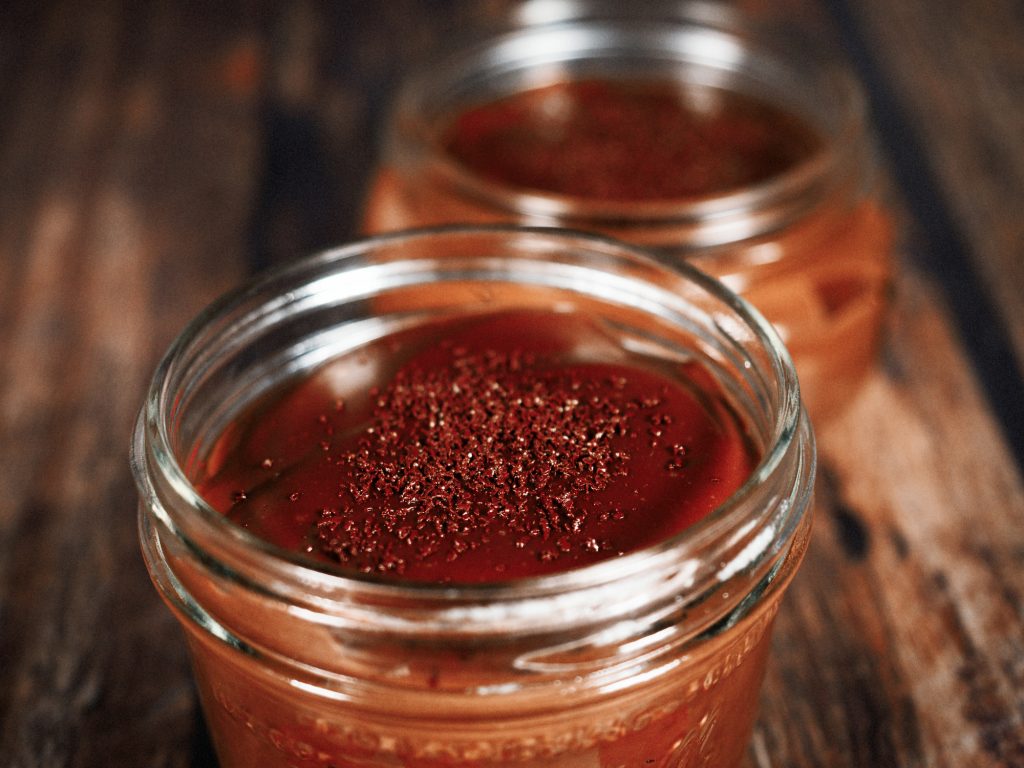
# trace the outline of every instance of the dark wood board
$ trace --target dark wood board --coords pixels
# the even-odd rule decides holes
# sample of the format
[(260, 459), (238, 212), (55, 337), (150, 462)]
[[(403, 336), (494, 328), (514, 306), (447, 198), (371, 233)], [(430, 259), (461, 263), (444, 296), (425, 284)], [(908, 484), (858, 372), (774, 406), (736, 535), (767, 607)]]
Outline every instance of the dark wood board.
[[(509, 8), (505, 2), (187, 2), (8, 2), (0, 16), (0, 568), (0, 766), (128, 767), (214, 766), (179, 632), (148, 581), (136, 541), (134, 488), (126, 462), (130, 430), (155, 363), (178, 330), (211, 299), (258, 269), (355, 236), (391, 89), (407, 66), (443, 44), (450, 30), (489, 24)], [(850, 410), (819, 429), (821, 464), (814, 541), (780, 615), (749, 768), (919, 766), (1024, 767), (1024, 385), (1024, 11), (1019, 2), (746, 0), (745, 9), (816, 29), (843, 49), (868, 90), (878, 127), (879, 156), (903, 223), (897, 282), (884, 354)]]

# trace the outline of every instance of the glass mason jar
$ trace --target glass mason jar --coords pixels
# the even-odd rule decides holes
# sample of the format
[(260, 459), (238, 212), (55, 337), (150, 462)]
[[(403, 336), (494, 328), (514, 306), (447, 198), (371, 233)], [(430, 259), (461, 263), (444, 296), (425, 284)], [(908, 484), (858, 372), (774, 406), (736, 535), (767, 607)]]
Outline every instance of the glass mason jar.
[[(224, 768), (399, 766), (410, 768), (514, 766), (519, 768), (736, 765), (751, 734), (774, 615), (808, 544), (815, 451), (791, 361), (773, 329), (743, 300), (687, 264), (670, 269), (613, 240), (551, 229), (451, 228), (373, 238), (295, 263), (221, 299), (186, 328), (159, 365), (135, 430), (131, 461), (140, 493), (140, 535), (144, 556), (156, 588), (184, 627), (204, 712)], [(197, 468), (227, 424), (260, 395), (394, 329), (449, 316), (556, 305), (582, 311), (671, 360), (696, 359), (717, 379), (761, 458), (748, 481), (711, 515), (667, 541), (623, 556), (563, 573), (471, 586), (442, 586), (354, 574), (277, 548), (232, 523), (206, 503), (194, 486)]]
[[(796, 361), (807, 406), (815, 418), (834, 413), (850, 399), (877, 355), (890, 279), (892, 224), (876, 192), (863, 97), (848, 69), (793, 31), (768, 28), (733, 10), (704, 3), (657, 3), (619, 4), (582, 0), (570, 3), (527, 2), (513, 31), (488, 37), (414, 73), (400, 89), (385, 137), (382, 162), (367, 201), (363, 228), (370, 233), (446, 223), (511, 222), (595, 231), (654, 249), (668, 262), (690, 262), (751, 300), (776, 327)], [(690, 91), (693, 102), (734, 94), (756, 98), (811, 129), (819, 142), (803, 159), (765, 178), (733, 188), (668, 199), (610, 200), (511, 185), (455, 159), (442, 137), (465, 111), (548, 86), (594, 80), (670, 82)], [(636, 172), (662, 174), (663, 164)]]

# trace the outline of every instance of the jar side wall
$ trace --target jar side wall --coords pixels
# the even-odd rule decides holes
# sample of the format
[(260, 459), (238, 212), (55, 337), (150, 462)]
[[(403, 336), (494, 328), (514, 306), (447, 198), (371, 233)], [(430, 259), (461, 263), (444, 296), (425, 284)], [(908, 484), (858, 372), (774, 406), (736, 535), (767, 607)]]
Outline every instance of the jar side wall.
[[(892, 281), (892, 252), (894, 238), (892, 216), (874, 199), (866, 199), (841, 219), (837, 218), (817, 229), (815, 220), (780, 236), (770, 243), (756, 242), (736, 247), (736, 263), (726, 259), (706, 263), (700, 260), (693, 262), (748, 298), (775, 326), (794, 359), (811, 417), (821, 419), (838, 412), (854, 395), (873, 365), (882, 340)], [(767, 245), (774, 259), (749, 267), (742, 264), (763, 255)]]
[[(805, 517), (788, 547), (779, 552), (778, 559), (760, 567), (761, 579), (751, 588), (747, 572), (722, 582), (698, 600), (668, 599), (635, 615), (527, 636), (514, 635), (504, 638), (452, 638), (428, 634), (406, 638), (390, 636), (371, 626), (340, 629), (319, 617), (297, 613), (293, 607), (266, 595), (256, 593), (210, 571), (194, 557), (171, 544), (167, 559), (147, 558), (153, 577), (167, 603), (192, 630), (249, 656), (272, 678), (302, 682), (309, 687), (321, 687), (336, 697), (360, 699), (366, 696), (397, 696), (418, 701), (468, 688), (507, 691), (509, 707), (542, 705), (565, 680), (587, 672), (590, 676), (583, 687), (627, 689), (636, 683), (638, 671), (673, 665), (677, 656), (688, 656), (744, 620), (783, 591), (805, 547)], [(267, 629), (288, 625), (288, 633)], [(730, 613), (721, 614), (721, 605), (731, 606)]]
[[(267, 768), (333, 765), (340, 766), (398, 759), (415, 768), (502, 765), (542, 768), (578, 766), (582, 760), (603, 768), (658, 765), (670, 768), (711, 763), (725, 767), (739, 763), (752, 727), (774, 615), (805, 551), (811, 522), (804, 516), (781, 565), (752, 609), (712, 638), (700, 638), (648, 670), (636, 669), (629, 686), (586, 689), (575, 670), (564, 670), (548, 694), (529, 698), (525, 711), (502, 701), (492, 713), (477, 692), (439, 691), (432, 697), (404, 702), (385, 691), (368, 695), (318, 687), (314, 679), (281, 672), (236, 643), (226, 642), (171, 603), (187, 633), (203, 704), (224, 767), (260, 764)], [(349, 650), (334, 639), (331, 654), (344, 657)], [(463, 665), (465, 658), (449, 658), (448, 664)], [(217, 599), (230, 601), (236, 597), (225, 591)], [(539, 705), (548, 711), (530, 714)], [(450, 701), (461, 698), (463, 708)]]
[(439, 695), (433, 709), (396, 716), (394, 701), (344, 701), (268, 676), (251, 659), (201, 633), (191, 634), (189, 640), (204, 707), (216, 737), (218, 752), (225, 768), (258, 764), (269, 767), (364, 764), (399, 760), (411, 768), (431, 768), (486, 765), (513, 765), (529, 768), (588, 765), (611, 768), (655, 765), (667, 768), (711, 763), (724, 767), (736, 764), (744, 751), (754, 719), (779, 593), (730, 631), (703, 646), (682, 665), (624, 692), (614, 691), (586, 700), (574, 694), (570, 677), (563, 688), (547, 697), (548, 712), (515, 716), (489, 713), (488, 702), (474, 695), (473, 720), (437, 716), (453, 708)]

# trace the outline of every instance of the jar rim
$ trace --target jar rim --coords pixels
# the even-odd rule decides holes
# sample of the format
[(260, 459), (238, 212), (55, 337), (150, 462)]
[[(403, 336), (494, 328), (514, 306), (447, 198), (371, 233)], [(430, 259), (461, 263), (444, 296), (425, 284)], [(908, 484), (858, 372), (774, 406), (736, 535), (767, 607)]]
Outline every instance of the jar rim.
[[(492, 77), (496, 79), (539, 73), (526, 87), (504, 89), (505, 94), (577, 79), (565, 67), (572, 62), (628, 62), (642, 79), (645, 67), (655, 67), (659, 78), (694, 84), (686, 69), (701, 66), (725, 76), (781, 74), (806, 79), (810, 68), (797, 66), (787, 46), (769, 36), (778, 30), (755, 29), (740, 13), (703, 3), (659, 3), (632, 11), (594, 2), (550, 3), (555, 12), (534, 14), (540, 21), (529, 24), (529, 13), (523, 26), (480, 40), (418, 70), (400, 86), (394, 105), (389, 142), (397, 156), (404, 153), (442, 183), (499, 210), (527, 217), (529, 223), (553, 223), (569, 227), (598, 225), (637, 226), (687, 222), (703, 223), (713, 230), (700, 244), (742, 240), (783, 226), (822, 199), (852, 169), (857, 169), (866, 126), (866, 100), (853, 74), (842, 67), (814, 67), (815, 75), (827, 89), (830, 116), (836, 118), (813, 153), (780, 173), (743, 187), (677, 198), (633, 200), (603, 200), (505, 184), (483, 177), (438, 147), (436, 109), (453, 90)], [(829, 61), (824, 52), (801, 39), (801, 55), (813, 57), (819, 65)], [(756, 231), (748, 231), (751, 211), (768, 213)], [(824, 129), (820, 120), (813, 120), (816, 129)]]
[[(747, 523), (741, 511), (759, 485), (774, 473), (798, 440), (804, 444), (805, 474), (813, 475), (813, 438), (800, 401), (799, 387), (789, 354), (771, 325), (747, 302), (720, 283), (687, 264), (666, 265), (639, 248), (595, 234), (549, 228), (454, 225), (378, 235), (319, 253), (276, 269), (222, 296), (197, 316), (174, 341), (159, 364), (139, 416), (132, 446), (132, 468), (143, 500), (165, 526), (195, 549), (197, 541), (219, 540), (237, 554), (273, 567), (278, 576), (298, 579), (305, 588), (324, 595), (358, 592), (379, 597), (408, 596), (450, 605), (529, 600), (594, 587), (643, 572), (657, 562), (677, 557), (681, 549), (698, 548), (708, 540)], [(437, 239), (473, 238), (541, 238), (548, 244), (613, 254), (641, 271), (684, 281), (722, 301), (744, 319), (767, 352), (782, 396), (761, 461), (741, 488), (703, 520), (656, 544), (619, 557), (567, 571), (503, 582), (449, 585), (409, 581), (372, 574), (356, 574), (288, 552), (245, 531), (207, 503), (192, 484), (174, 450), (168, 415), (174, 409), (176, 393), (171, 384), (175, 367), (192, 354), (218, 320), (261, 294), (274, 295), (277, 289), (314, 268), (330, 265), (340, 273), (374, 248), (402, 246)], [(168, 489), (186, 512), (180, 515), (168, 511), (160, 494)], [(798, 519), (804, 510), (793, 509)]]

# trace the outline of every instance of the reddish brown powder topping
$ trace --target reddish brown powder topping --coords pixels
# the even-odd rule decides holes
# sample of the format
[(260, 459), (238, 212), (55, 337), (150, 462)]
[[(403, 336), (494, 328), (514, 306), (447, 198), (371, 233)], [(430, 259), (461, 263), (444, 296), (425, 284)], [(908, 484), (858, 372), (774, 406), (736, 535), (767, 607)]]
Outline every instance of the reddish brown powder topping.
[(811, 156), (822, 144), (819, 136), (804, 120), (767, 102), (739, 93), (666, 81), (579, 80), (527, 90), (463, 111), (447, 128), (441, 141), (448, 153), (460, 163), (489, 180), (506, 185), (596, 200), (635, 201), (668, 200), (728, 192), (776, 177)]
[[(431, 337), (392, 339), (364, 359), (395, 372), (379, 386), (348, 402), (328, 393), (315, 378), (258, 409), (230, 430), (210, 466), (214, 474), (203, 493), (238, 522), (274, 542), (362, 572), (390, 573), (408, 578), (463, 582), (498, 580), (563, 570), (628, 552), (671, 535), (710, 511), (744, 480), (753, 462), (745, 441), (704, 371), (684, 365), (677, 380), (647, 366), (590, 360), (577, 349), (611, 353), (611, 342), (578, 317), (516, 312), (444, 329), (448, 338), (434, 346)], [(543, 327), (554, 320), (562, 334)]]
[(578, 537), (588, 515), (586, 496), (606, 488), (613, 477), (625, 475), (629, 454), (613, 448), (613, 439), (627, 434), (645, 404), (618, 396), (624, 382), (595, 380), (579, 369), (534, 370), (538, 360), (522, 352), (470, 354), (456, 348), (447, 367), (402, 369), (377, 401), (373, 424), (359, 440), (357, 451), (339, 460), (351, 464), (353, 479), (345, 492), (357, 504), (378, 504), (376, 515), (361, 526), (351, 525), (351, 510), (328, 510), (319, 526), (321, 547), (342, 561), (374, 569), (402, 571), (405, 565), (392, 544), (416, 540), (415, 557), (424, 559), (440, 553), (449, 561), (497, 536), (511, 536), (524, 549), (532, 540), (548, 543), (539, 554), (549, 560), (575, 548), (600, 549), (598, 541)]

